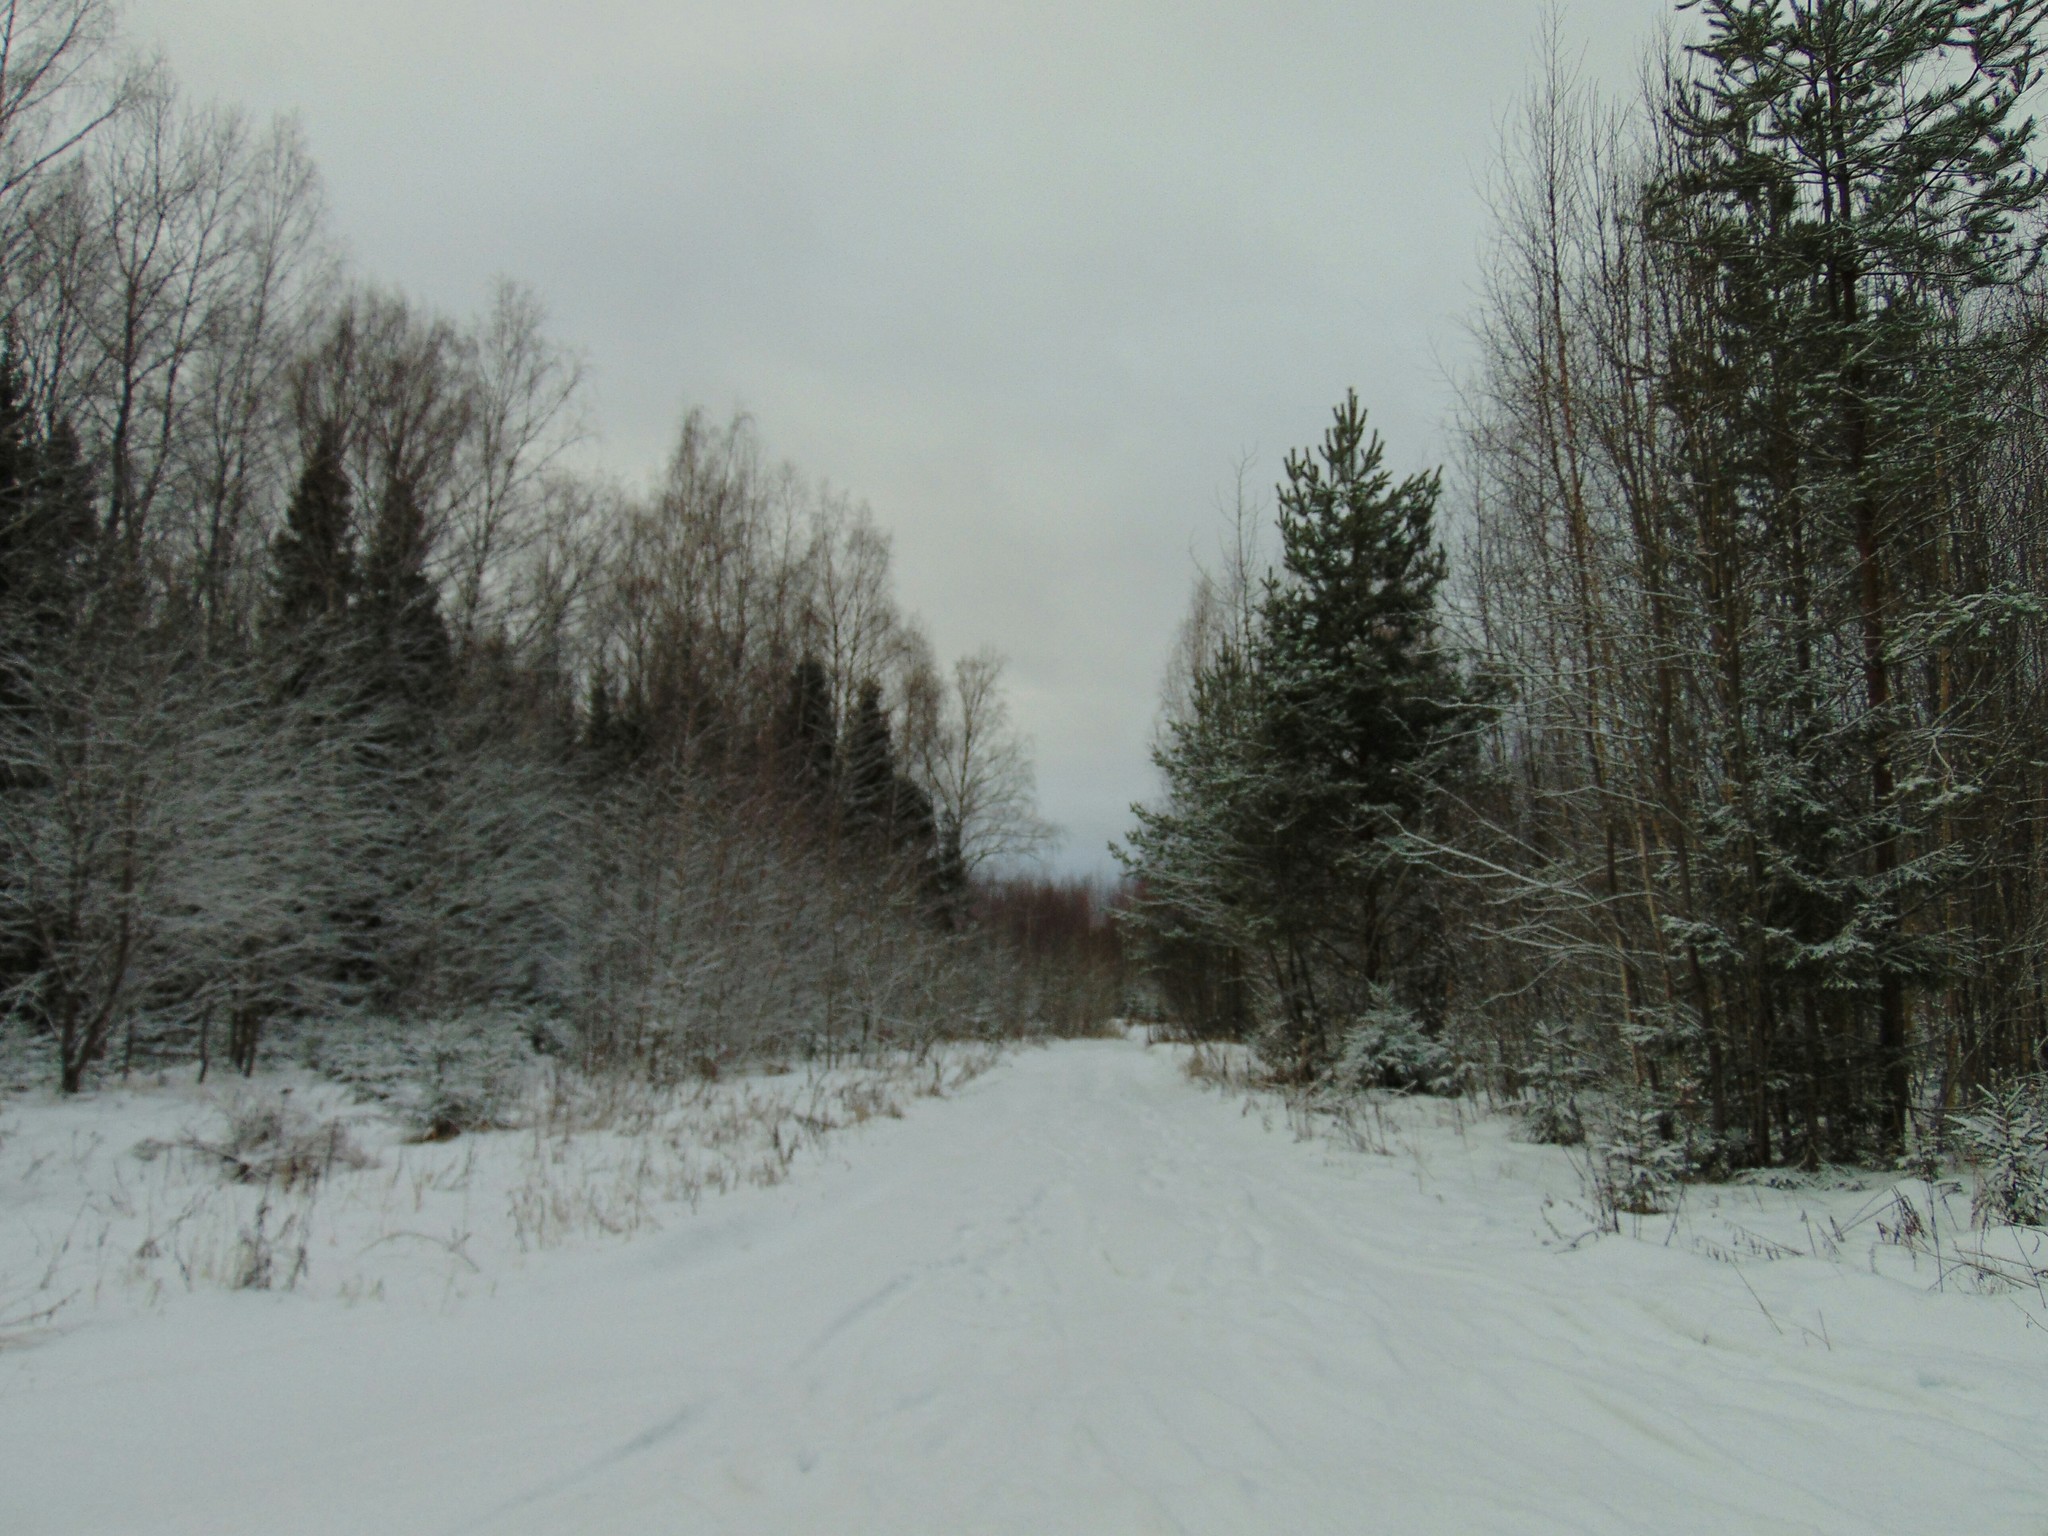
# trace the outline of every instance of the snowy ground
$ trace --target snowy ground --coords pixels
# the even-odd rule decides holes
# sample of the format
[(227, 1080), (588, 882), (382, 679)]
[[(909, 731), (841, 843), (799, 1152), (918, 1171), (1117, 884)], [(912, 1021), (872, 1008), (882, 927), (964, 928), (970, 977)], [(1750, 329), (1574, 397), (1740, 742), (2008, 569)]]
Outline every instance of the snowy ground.
[[(1274, 1104), (1192, 1084), (1177, 1051), (1112, 1040), (1024, 1052), (897, 1117), (838, 1086), (769, 1081), (725, 1092), (839, 1095), (789, 1112), (735, 1112), (728, 1152), (704, 1145), (707, 1104), (558, 1136), (514, 1133), (404, 1149), (362, 1134), (376, 1167), (334, 1172), (312, 1200), (303, 1273), (292, 1292), (221, 1289), (248, 1255), (249, 1188), (172, 1221), (219, 1178), (186, 1153), (137, 1162), (126, 1148), (192, 1122), (191, 1096), (160, 1092), (0, 1114), (0, 1308), (83, 1285), (75, 1302), (0, 1354), (0, 1532), (63, 1533), (851, 1532), (2048, 1533), (2048, 1303), (2035, 1291), (1969, 1283), (1939, 1189), (1917, 1186), (1929, 1237), (1899, 1244), (1900, 1197), (1886, 1189), (1691, 1190), (1687, 1210), (1620, 1236), (1587, 1236), (1580, 1182), (1565, 1153), (1515, 1144), (1508, 1125), (1422, 1102), (1307, 1134)], [(786, 1150), (808, 1117), (858, 1123)]]

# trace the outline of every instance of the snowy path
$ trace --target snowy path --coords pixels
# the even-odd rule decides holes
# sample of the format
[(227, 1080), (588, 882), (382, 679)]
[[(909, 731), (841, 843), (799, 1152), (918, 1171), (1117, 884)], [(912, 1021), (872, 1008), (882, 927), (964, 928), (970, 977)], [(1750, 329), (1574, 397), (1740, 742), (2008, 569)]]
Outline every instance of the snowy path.
[(1936, 1297), (1818, 1260), (1748, 1271), (1776, 1310), (1820, 1294), (1830, 1347), (1763, 1313), (1732, 1266), (1617, 1238), (1565, 1253), (1539, 1245), (1533, 1186), (1502, 1179), (1506, 1142), (1446, 1133), (1388, 1159), (1298, 1143), (1185, 1080), (1172, 1053), (1105, 1041), (1025, 1053), (946, 1101), (847, 1137), (787, 1186), (732, 1195), (632, 1245), (545, 1259), (445, 1316), (417, 1308), (227, 1295), (190, 1297), (166, 1317), (102, 1322), (0, 1357), (0, 1531), (16, 1536), (79, 1532), (276, 1533), (1006, 1532), (1477, 1533), (2048, 1532), (2048, 1334), (2027, 1331), (2007, 1300)]

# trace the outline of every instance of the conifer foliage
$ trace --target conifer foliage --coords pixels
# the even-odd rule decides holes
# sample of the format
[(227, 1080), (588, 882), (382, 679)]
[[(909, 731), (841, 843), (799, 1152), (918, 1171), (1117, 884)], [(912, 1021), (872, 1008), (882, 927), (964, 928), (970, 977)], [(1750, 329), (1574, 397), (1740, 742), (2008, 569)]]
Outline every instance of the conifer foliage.
[(284, 526), (274, 541), (272, 587), (275, 622), (286, 631), (299, 632), (320, 624), (336, 625), (345, 617), (356, 588), (352, 489), (347, 476), (340, 423), (322, 422), (285, 511)]
[(1634, 110), (1605, 105), (1554, 52), (1505, 145), (1457, 479), (1465, 536), (1449, 560), (1434, 545), (1435, 478), (1391, 479), (1349, 400), (1317, 455), (1290, 457), (1278, 500), (1278, 569), (1264, 582), (1248, 560), (1201, 585), (1170, 687), (1158, 756), (1164, 786), (1129, 840), (1142, 894), (1131, 916), (1169, 1007), (1193, 1024), (1260, 1035), (1281, 1071), (1354, 1086), (1485, 1080), (1546, 1140), (1592, 1142), (1645, 1208), (1682, 1173), (1798, 1160), (1924, 1158), (1973, 1145), (2018, 1188), (2048, 1045), (2048, 778), (2048, 556), (2038, 504), (2048, 386), (2047, 186), (2032, 117), (2048, 10), (2045, 0), (1698, 0), (1678, 7), (1683, 35)]
[(1440, 479), (1431, 473), (1394, 481), (1354, 393), (1346, 394), (1318, 452), (1290, 454), (1278, 495), (1279, 569), (1266, 579), (1241, 635), (1225, 639), (1192, 678), (1188, 710), (1170, 723), (1156, 759), (1169, 789), (1164, 806), (1140, 809), (1127, 860), (1148, 894), (1138, 913), (1157, 941), (1205, 954), (1204, 966), (1259, 977), (1270, 1014), (1267, 1045), (1275, 1063), (1294, 1076), (1327, 1071), (1343, 1038), (1398, 991), (1429, 1021), (1442, 1021), (1438, 952), (1443, 938), (1419, 870), (1403, 853), (1403, 831), (1425, 817), (1458, 764), (1457, 742), (1470, 730), (1468, 688), (1438, 639), (1438, 602), (1447, 567), (1433, 526)]
[(1607, 113), (1555, 58), (1503, 169), (1500, 231), (1468, 426), (1470, 633), (1511, 697), (1482, 754), (1481, 789), (1429, 855), (1466, 890), (1469, 1049), (1508, 1091), (1555, 1101), (1555, 1033), (1569, 1023), (1577, 1075), (1619, 1088), (1636, 1108), (1637, 1151), (1701, 1167), (1928, 1155), (1978, 1095), (2042, 1067), (2040, 689), (2044, 604), (2033, 472), (2040, 450), (2040, 245), (2048, 198), (2028, 109), (2048, 7), (2034, 0), (1706, 0), (1687, 9), (1688, 36), (1634, 117)]
[(0, 1072), (34, 1059), (69, 1093), (114, 1073), (178, 1065), (251, 1071), (286, 1048), (327, 1063), (354, 1038), (464, 1039), (654, 1075), (1036, 1027), (1063, 991), (969, 900), (968, 872), (1033, 824), (1022, 741), (1006, 726), (993, 662), (946, 677), (890, 592), (889, 542), (867, 511), (770, 458), (749, 425), (686, 417), (664, 475), (642, 491), (568, 471), (580, 373), (530, 292), (500, 283), (476, 319), (457, 322), (333, 268), (313, 168), (293, 127), (186, 104), (166, 75), (110, 69), (111, 7), (70, 0), (12, 11), (0, 60), (34, 64), (0, 104)]
[[(2039, 213), (2048, 183), (2027, 158), (2033, 125), (2016, 114), (2034, 79), (2040, 5), (1921, 0), (1905, 5), (1714, 0), (1703, 6), (1698, 77), (1673, 100), (1674, 163), (1653, 188), (1654, 235), (1703, 282), (1699, 335), (1687, 339), (1731, 360), (1736, 380), (1678, 379), (1681, 408), (1722, 417), (1718, 488), (1752, 525), (1760, 561), (1747, 580), (1775, 618), (1740, 643), (1750, 675), (1767, 687), (1736, 774), (1755, 783), (1721, 845), (1755, 845), (1775, 870), (1750, 896), (1779, 941), (1746, 935), (1747, 916), (1721, 928), (1714, 947), (1771, 950), (1772, 987), (1865, 998), (1873, 1016), (1869, 1070), (1882, 1082), (1884, 1140), (1901, 1146), (1910, 1107), (1907, 990), (1936, 982), (1952, 961), (1941, 936), (1908, 921), (1953, 870), (1932, 834), (1936, 803), (1912, 765), (1911, 710), (1900, 696), (1900, 620), (1949, 598), (1912, 569), (1921, 552), (1941, 546), (1956, 469), (1990, 444), (1982, 404), (2012, 352), (2011, 339), (1982, 331), (1969, 314), (1981, 294), (2013, 291), (2038, 259)], [(1738, 379), (1749, 391), (1732, 410), (1717, 395)], [(1845, 684), (1861, 693), (1849, 719), (1839, 714)]]

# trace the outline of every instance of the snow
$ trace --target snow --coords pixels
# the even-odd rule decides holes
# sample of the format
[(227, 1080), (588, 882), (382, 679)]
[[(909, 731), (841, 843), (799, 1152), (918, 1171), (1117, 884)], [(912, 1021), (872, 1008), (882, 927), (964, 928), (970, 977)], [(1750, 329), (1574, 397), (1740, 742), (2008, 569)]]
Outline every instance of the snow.
[[(334, 1172), (314, 1209), (307, 1276), (294, 1292), (188, 1288), (108, 1259), (194, 1164), (128, 1162), (128, 1217), (101, 1195), (54, 1269), (99, 1287), (0, 1356), (0, 1529), (17, 1536), (81, 1532), (825, 1532), (2025, 1532), (2048, 1532), (2048, 1310), (2034, 1291), (1966, 1286), (1924, 1252), (1881, 1240), (1887, 1189), (1692, 1190), (1686, 1212), (1593, 1236), (1569, 1155), (1514, 1142), (1510, 1123), (1434, 1101), (1404, 1101), (1331, 1135), (1274, 1104), (1190, 1082), (1181, 1050), (1102, 1040), (1019, 1052), (983, 1075), (811, 1141), (776, 1169), (749, 1143), (724, 1194), (649, 1206), (629, 1243), (588, 1224), (524, 1246), (509, 1209), (536, 1169), (583, 1157), (610, 1177), (658, 1142), (670, 1171), (714, 1164), (651, 1133), (495, 1134), (424, 1149), (376, 1145), (377, 1168)], [(0, 1271), (18, 1293), (56, 1250), (65, 1167), (104, 1185), (113, 1152), (195, 1111), (189, 1091), (17, 1107), (0, 1120), (0, 1197), (13, 1202)], [(440, 1241), (354, 1243), (401, 1219)]]

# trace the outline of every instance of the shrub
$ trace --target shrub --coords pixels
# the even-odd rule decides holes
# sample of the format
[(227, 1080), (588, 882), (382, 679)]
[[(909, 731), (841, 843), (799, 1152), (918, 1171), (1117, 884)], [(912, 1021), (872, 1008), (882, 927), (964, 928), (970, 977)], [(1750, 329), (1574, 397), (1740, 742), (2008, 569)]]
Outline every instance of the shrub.
[(1660, 1111), (1643, 1103), (1618, 1108), (1606, 1134), (1595, 1143), (1598, 1159), (1594, 1194), (1600, 1206), (1610, 1217), (1616, 1214), (1650, 1215), (1669, 1211), (1676, 1199), (1679, 1181), (1688, 1168), (1684, 1148), (1662, 1135)]
[(1369, 1006), (1343, 1034), (1332, 1077), (1337, 1087), (1353, 1091), (1377, 1088), (1448, 1095), (1459, 1091), (1459, 1075), (1453, 1055), (1440, 1039), (1429, 1033), (1414, 1012), (1394, 1001), (1388, 988), (1374, 987)]
[(1967, 1156), (1976, 1164), (1977, 1180), (1971, 1215), (1980, 1226), (1997, 1224), (2048, 1226), (2048, 1078), (2038, 1076), (2019, 1080), (1987, 1095), (1978, 1112), (1957, 1121), (1957, 1139)]
[(447, 1140), (466, 1132), (509, 1125), (529, 1083), (536, 1060), (534, 1042), (541, 1030), (534, 1019), (518, 1011), (478, 1010), (431, 1022), (383, 1021), (366, 1026), (348, 1039), (331, 1039), (321, 1044), (314, 1063), (321, 1071), (390, 1109), (420, 1141)]
[[(274, 1095), (244, 1095), (220, 1109), (225, 1122), (224, 1134), (215, 1139), (189, 1135), (175, 1145), (217, 1162), (230, 1181), (277, 1187), (284, 1191), (311, 1187), (335, 1168), (360, 1169), (372, 1166), (374, 1159), (357, 1144), (348, 1126), (337, 1117), (317, 1118), (294, 1106), (288, 1089)], [(137, 1150), (145, 1159), (164, 1149), (161, 1143), (145, 1142)]]
[(1531, 1098), (1526, 1125), (1529, 1140), (1540, 1144), (1575, 1146), (1584, 1142), (1587, 1131), (1577, 1100), (1578, 1091), (1593, 1079), (1594, 1071), (1577, 1049), (1567, 1025), (1554, 1023), (1536, 1025), (1536, 1052), (1524, 1075)]
[(533, 1059), (521, 1029), (499, 1018), (475, 1015), (430, 1025), (407, 1042), (413, 1060), (412, 1091), (402, 1107), (418, 1140), (447, 1140), (464, 1132), (497, 1128), (508, 1123), (526, 1085)]

